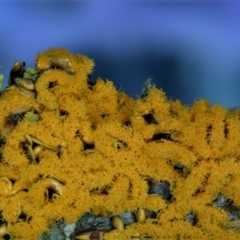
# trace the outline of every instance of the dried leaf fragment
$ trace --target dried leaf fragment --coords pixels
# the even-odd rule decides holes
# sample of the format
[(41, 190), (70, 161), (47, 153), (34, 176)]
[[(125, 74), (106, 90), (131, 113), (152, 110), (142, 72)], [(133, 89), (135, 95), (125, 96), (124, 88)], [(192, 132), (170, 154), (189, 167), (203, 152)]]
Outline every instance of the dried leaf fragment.
[(22, 87), (26, 89), (27, 90), (31, 91), (35, 90), (35, 84), (34, 80), (33, 80), (30, 78), (17, 78), (16, 77), (15, 82), (17, 85)]
[(1, 190), (0, 195), (10, 195), (12, 192), (12, 183), (9, 179), (5, 177), (1, 177), (0, 180), (0, 188)]
[(67, 72), (68, 73), (72, 74), (73, 72), (73, 70), (72, 70), (70, 61), (67, 59), (53, 58), (55, 59), (52, 59), (51, 63), (51, 67), (54, 68), (54, 67), (59, 68)]
[(23, 106), (19, 107), (15, 109), (10, 112), (9, 111), (9, 115), (13, 115), (20, 114), (24, 113), (30, 110), (32, 107), (28, 106)]
[(0, 237), (4, 237), (8, 232), (7, 225), (7, 223), (4, 223), (0, 225)]

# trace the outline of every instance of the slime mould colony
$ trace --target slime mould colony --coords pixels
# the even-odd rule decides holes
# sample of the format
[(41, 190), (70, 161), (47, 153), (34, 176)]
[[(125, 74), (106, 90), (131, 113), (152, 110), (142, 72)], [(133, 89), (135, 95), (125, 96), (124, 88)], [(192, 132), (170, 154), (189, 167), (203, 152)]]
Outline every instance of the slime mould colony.
[(178, 101), (168, 100), (163, 91), (158, 89), (148, 80), (140, 99), (134, 100), (125, 94), (116, 90), (111, 81), (98, 79), (94, 83), (90, 82), (89, 77), (94, 65), (93, 61), (82, 55), (73, 55), (64, 49), (51, 49), (36, 56), (36, 68), (25, 68), (25, 63), (16, 61), (10, 71), (9, 86), (1, 93), (0, 101), (0, 234), (4, 239), (25, 238), (35, 239), (59, 222), (75, 223), (75, 227), (68, 238), (75, 239), (119, 239), (130, 238), (137, 239), (165, 237), (183, 239), (196, 236), (201, 239), (240, 239), (240, 193), (239, 188), (240, 170), (240, 111), (229, 111), (218, 105), (211, 107), (206, 100), (197, 101), (191, 108), (184, 106)]

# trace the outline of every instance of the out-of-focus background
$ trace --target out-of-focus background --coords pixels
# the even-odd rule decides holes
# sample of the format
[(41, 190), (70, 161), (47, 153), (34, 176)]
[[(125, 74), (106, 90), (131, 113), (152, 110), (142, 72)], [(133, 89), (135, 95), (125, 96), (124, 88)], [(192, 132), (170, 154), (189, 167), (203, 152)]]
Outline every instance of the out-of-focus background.
[(25, 61), (29, 67), (34, 65), (34, 57), (38, 52), (53, 47), (65, 47), (71, 52), (84, 54), (95, 60), (96, 66), (92, 76), (92, 81), (99, 77), (114, 81), (116, 88), (120, 89), (135, 98), (139, 96), (147, 78), (152, 77), (158, 88), (163, 88), (169, 98), (174, 99), (179, 99), (185, 104), (191, 105), (200, 98), (206, 98), (213, 104), (219, 103), (227, 107), (233, 107), (240, 106), (240, 1), (183, 1), (177, 0), (151, 1), (53, 1), (0, 1), (0, 63), (2, 67), (0, 71), (5, 75), (4, 87), (6, 87), (9, 72), (15, 60)]

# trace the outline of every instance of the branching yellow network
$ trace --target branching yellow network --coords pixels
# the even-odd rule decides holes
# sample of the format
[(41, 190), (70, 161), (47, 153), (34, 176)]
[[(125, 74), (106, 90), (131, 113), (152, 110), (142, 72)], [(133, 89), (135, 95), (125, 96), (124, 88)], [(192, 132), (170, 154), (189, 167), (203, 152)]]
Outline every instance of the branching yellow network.
[[(24, 69), (24, 63), (15, 62), (11, 70), (9, 81), (10, 86), (3, 91), (0, 98), (0, 233), (19, 238), (34, 238), (47, 231), (56, 221), (63, 220), (68, 223), (77, 222), (84, 214), (89, 213), (111, 219), (112, 229), (106, 229), (98, 235), (103, 239), (123, 239), (127, 237), (138, 239), (142, 237), (192, 239), (196, 236), (200, 239), (238, 239), (240, 235), (240, 193), (239, 189), (240, 169), (240, 112), (228, 110), (219, 105), (211, 107), (206, 100), (200, 100), (191, 107), (184, 106), (178, 101), (169, 101), (163, 91), (152, 86), (145, 97), (135, 100), (116, 90), (112, 82), (98, 78), (94, 84), (88, 78), (94, 66), (94, 62), (86, 56), (70, 54), (66, 49), (51, 49), (36, 56), (36, 68)], [(127, 224), (120, 214), (127, 212), (132, 213), (136, 220)], [(90, 230), (75, 232), (75, 238), (83, 239)]]

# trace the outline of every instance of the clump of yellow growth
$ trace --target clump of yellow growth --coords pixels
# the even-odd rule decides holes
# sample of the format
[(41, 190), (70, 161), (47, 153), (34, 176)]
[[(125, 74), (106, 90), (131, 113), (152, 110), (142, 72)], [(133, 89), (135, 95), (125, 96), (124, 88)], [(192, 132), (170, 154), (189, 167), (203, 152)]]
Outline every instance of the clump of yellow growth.
[[(178, 101), (169, 101), (163, 91), (153, 87), (145, 99), (134, 100), (123, 93), (116, 90), (111, 81), (98, 79), (93, 87), (88, 85), (88, 77), (94, 66), (93, 60), (81, 55), (73, 55), (63, 49), (52, 49), (37, 55), (36, 65), (42, 72), (36, 83), (37, 98), (35, 99), (21, 93), (14, 87), (4, 91), (0, 98), (0, 129), (4, 129), (6, 119), (12, 110), (24, 106), (29, 106), (36, 111), (33, 122), (29, 117), (19, 122), (12, 131), (5, 134), (6, 144), (0, 147), (0, 208), (1, 216), (7, 223), (9, 233), (16, 237), (35, 237), (47, 230), (55, 221), (63, 218), (67, 222), (76, 222), (83, 213), (91, 211), (105, 215), (109, 213), (117, 214), (127, 211), (134, 211), (138, 208), (148, 209), (159, 213), (155, 224), (147, 220), (143, 223), (135, 223), (129, 226), (122, 232), (115, 230), (103, 236), (109, 239), (140, 234), (154, 236), (191, 238), (196, 235), (201, 239), (225, 238), (234, 239), (238, 237), (238, 233), (221, 228), (228, 223), (226, 214), (213, 206), (212, 201), (220, 193), (233, 200), (236, 205), (240, 205), (239, 183), (240, 133), (239, 112), (231, 112), (218, 105), (211, 107), (206, 100), (197, 101), (192, 108), (185, 107)], [(174, 197), (172, 203), (166, 203), (159, 195), (148, 195), (147, 177), (168, 181), (171, 185), (171, 191)], [(29, 158), (23, 145), (31, 146), (26, 137), (37, 139), (43, 147), (36, 162)], [(196, 227), (191, 226), (184, 216), (192, 210), (197, 213), (199, 221)], [(66, 70), (51, 67), (51, 63), (57, 59), (68, 59)], [(174, 165), (179, 162), (188, 167), (185, 175), (174, 170)], [(48, 188), (54, 185), (57, 190), (51, 200), (46, 197)], [(101, 194), (100, 188), (108, 188), (108, 194)]]

